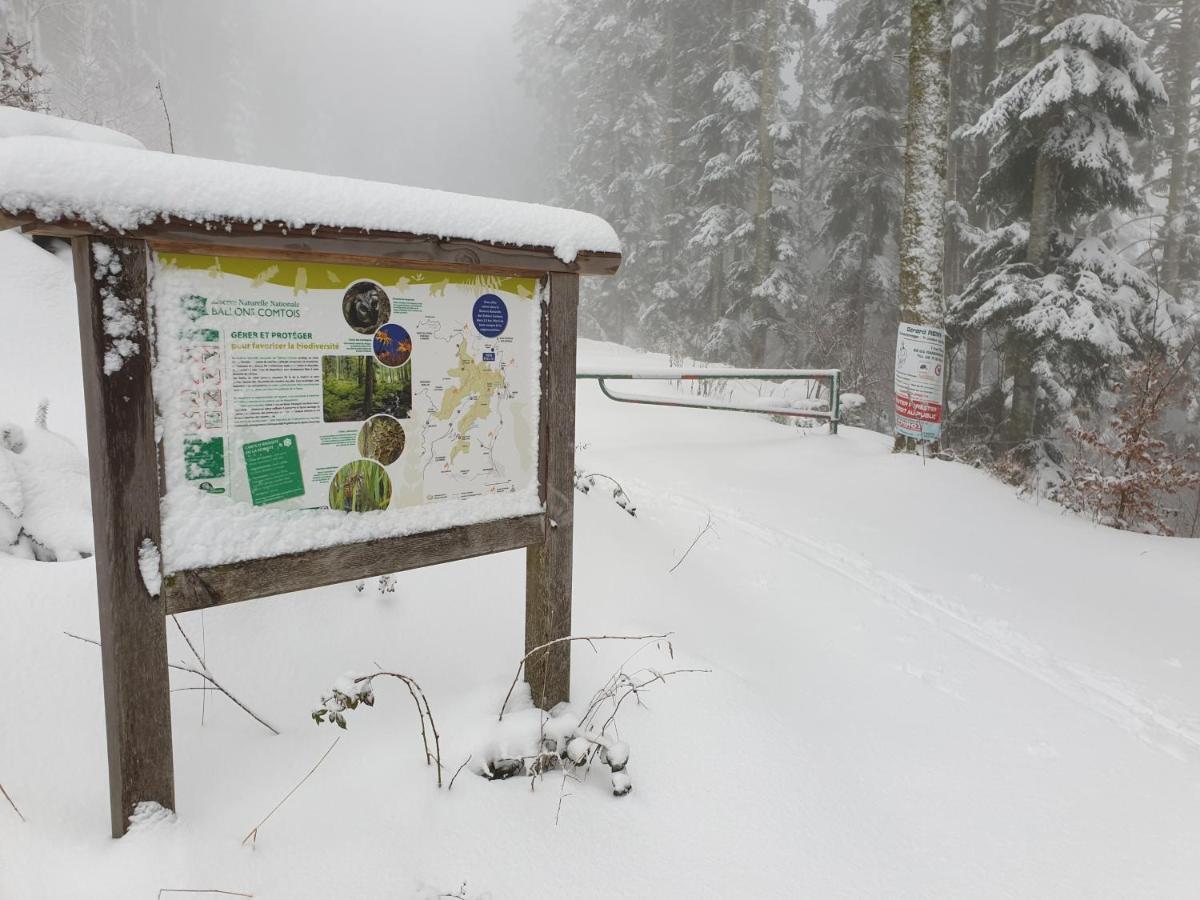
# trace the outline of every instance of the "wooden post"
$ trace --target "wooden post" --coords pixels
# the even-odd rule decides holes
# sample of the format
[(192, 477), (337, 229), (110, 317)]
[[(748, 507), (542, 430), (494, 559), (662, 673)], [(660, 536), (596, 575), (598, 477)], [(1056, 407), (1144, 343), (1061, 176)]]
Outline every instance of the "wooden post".
[(137, 803), (150, 800), (172, 810), (175, 802), (165, 616), (161, 597), (151, 596), (139, 569), (139, 549), (148, 539), (156, 550), (160, 545), (159, 487), (152, 389), (148, 306), (148, 249), (145, 241), (87, 236), (72, 238), (78, 301), (88, 439), (110, 789), (111, 828), (114, 838), (123, 835)]
[[(525, 653), (547, 642), (567, 636), (571, 633), (575, 423), (576, 330), (578, 298), (578, 275), (553, 273), (548, 275), (549, 301), (542, 316), (541, 362), (541, 393), (539, 427), (539, 488), (546, 510), (547, 525), (544, 543), (527, 548)], [(526, 677), (534, 704), (545, 710), (570, 698), (570, 645), (566, 641), (526, 661)]]

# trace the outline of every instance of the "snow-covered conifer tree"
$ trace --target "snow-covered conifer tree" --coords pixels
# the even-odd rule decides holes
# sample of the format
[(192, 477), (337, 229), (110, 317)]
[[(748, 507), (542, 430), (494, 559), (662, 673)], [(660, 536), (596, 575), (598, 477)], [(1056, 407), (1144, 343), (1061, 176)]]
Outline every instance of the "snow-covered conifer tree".
[(706, 357), (755, 365), (786, 363), (796, 358), (800, 345), (794, 322), (801, 286), (795, 224), (796, 170), (792, 152), (798, 131), (783, 86), (783, 71), (796, 35), (796, 21), (782, 0), (731, 0), (720, 43), (714, 47), (718, 73), (712, 88), (715, 101), (712, 114), (698, 120), (688, 142), (707, 150), (704, 173), (697, 196), (699, 212), (688, 245), (711, 259), (709, 289), (718, 317), (702, 352)]
[(866, 395), (879, 427), (888, 427), (891, 394), (889, 369), (895, 332), (899, 233), (903, 195), (903, 122), (906, 94), (904, 55), (908, 39), (908, 6), (883, 0), (844, 0), (828, 17), (820, 41), (831, 66), (829, 124), (822, 139), (820, 185), (826, 209), (821, 236), (829, 254), (822, 275), (823, 308), (813, 311), (820, 332), (815, 350), (824, 365), (837, 365), (844, 371), (847, 388)]
[(553, 195), (558, 202), (595, 211), (617, 224), (625, 250), (621, 275), (602, 285), (589, 285), (581, 306), (583, 332), (599, 337), (727, 361), (784, 363), (797, 360), (796, 306), (802, 290), (795, 148), (798, 130), (784, 72), (795, 63), (797, 33), (809, 18), (805, 9), (787, 0), (589, 0), (581, 4), (546, 0), (527, 11), (521, 31), (530, 89), (560, 114), (552, 140), (563, 163)]
[(991, 233), (967, 263), (977, 273), (952, 311), (951, 322), (961, 328), (1004, 327), (1007, 417), (1003, 436), (991, 433), (998, 449), (1016, 450), (1037, 433), (1045, 433), (1058, 414), (1095, 395), (1116, 359), (1137, 352), (1146, 342), (1169, 340), (1173, 313), (1169, 303), (1155, 303), (1153, 282), (1120, 257), (1102, 238), (1088, 235), (1088, 219), (1110, 208), (1133, 209), (1139, 201), (1129, 141), (1148, 132), (1150, 108), (1165, 99), (1162, 84), (1143, 58), (1144, 43), (1125, 24), (1109, 15), (1076, 12), (1069, 0), (1040, 0), (1035, 17), (1022, 21), (1004, 44), (1030, 60), (1011, 69), (1010, 84), (968, 133), (991, 140), (991, 165), (981, 180), (980, 193), (1009, 223)]
[(660, 117), (655, 87), (661, 45), (660, 20), (650, 9), (631, 0), (593, 0), (577, 4), (553, 0), (533, 6), (523, 19), (524, 51), (529, 61), (526, 74), (532, 92), (560, 112), (555, 136), (564, 158), (554, 189), (554, 199), (566, 205), (591, 210), (617, 224), (622, 236), (624, 259), (621, 276), (589, 289), (584, 296), (580, 316), (585, 333), (615, 341), (632, 341), (640, 308), (653, 285), (654, 242), (657, 238), (658, 180)]
[[(950, 76), (950, 123), (951, 139), (947, 175), (947, 220), (945, 282), (947, 304), (959, 296), (966, 281), (965, 259), (977, 244), (979, 232), (988, 227), (988, 206), (977, 201), (976, 184), (988, 166), (988, 142), (978, 138), (965, 138), (962, 133), (987, 107), (987, 93), (997, 71), (998, 50), (1004, 13), (1000, 0), (962, 0), (953, 7)], [(984, 361), (984, 335), (980, 329), (969, 329), (961, 337), (962, 362), (959, 368), (953, 358), (956, 347), (953, 341), (948, 346), (950, 372), (961, 371), (963, 401), (971, 397), (982, 384)], [(948, 394), (946, 413), (953, 415), (952, 397)]]

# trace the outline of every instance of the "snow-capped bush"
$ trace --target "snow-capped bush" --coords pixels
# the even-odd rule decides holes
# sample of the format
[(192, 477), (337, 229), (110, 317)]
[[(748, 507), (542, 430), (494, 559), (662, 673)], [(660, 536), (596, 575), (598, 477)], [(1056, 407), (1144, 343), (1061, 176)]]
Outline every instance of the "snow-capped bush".
[(611, 495), (615, 504), (630, 515), (636, 517), (637, 509), (624, 489), (616, 479), (602, 473), (589, 473), (577, 468), (575, 472), (574, 481), (575, 488), (582, 494), (588, 494), (596, 487), (597, 479), (602, 479), (613, 485)]
[(47, 429), (47, 408), (43, 402), (33, 427), (25, 429), (13, 423), (0, 423), (0, 552), (24, 558), (45, 561), (71, 560), (92, 555), (93, 549), (90, 492), (86, 461), (79, 449), (68, 439)]
[(316, 724), (331, 723), (343, 729), (347, 728), (345, 713), (362, 705), (370, 707), (375, 705), (374, 682), (375, 678), (393, 678), (404, 684), (417, 707), (419, 717), (426, 764), (436, 766), (437, 784), (439, 788), (443, 786), (443, 770), (440, 745), (440, 736), (434, 721), (430, 705), (420, 685), (408, 675), (387, 671), (376, 671), (368, 676), (349, 671), (335, 681), (329, 694), (321, 696), (321, 704), (312, 711), (311, 716)]

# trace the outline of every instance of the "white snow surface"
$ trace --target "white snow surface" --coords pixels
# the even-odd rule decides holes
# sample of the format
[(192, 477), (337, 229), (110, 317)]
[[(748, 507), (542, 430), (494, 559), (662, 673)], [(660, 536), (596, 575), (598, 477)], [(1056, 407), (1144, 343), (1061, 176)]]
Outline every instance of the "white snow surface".
[(144, 144), (136, 138), (108, 128), (51, 115), (0, 105), (0, 138), (24, 136), (47, 136), (91, 143), (98, 143), (144, 150)]
[(16, 232), (0, 232), (0, 324), (6, 337), (0, 364), (0, 423), (7, 421), (28, 425), (33, 420), (39, 399), (48, 398), (50, 428), (68, 436), (80, 449), (86, 446), (78, 325), (72, 267), (68, 254), (62, 257), (46, 252)]
[[(110, 841), (99, 651), (61, 632), (97, 637), (93, 561), (44, 564), (0, 557), (0, 678), (11, 696), (30, 699), (0, 732), (0, 781), (29, 821), (23, 824), (0, 798), (0, 898), (153, 898), (160, 888), (217, 888), (267, 898), (414, 898), (456, 893), (504, 898), (1195, 897), (1200, 872), (1200, 619), (1198, 543), (1111, 531), (1027, 498), (968, 466), (892, 454), (889, 438), (856, 429), (792, 428), (752, 414), (613, 404), (582, 381), (577, 429), (579, 467), (618, 478), (639, 509), (634, 519), (598, 489), (575, 498), (575, 634), (674, 633), (675, 660), (643, 652), (638, 664), (712, 669), (673, 678), (621, 710), (619, 739), (630, 744), (631, 794), (615, 799), (605, 766), (563, 789), (561, 776), (489, 782), (471, 773), (486, 752), (524, 749), (539, 720), (524, 698), (497, 728), (495, 718), (523, 649), (524, 555), (515, 552), (399, 574), (394, 594), (348, 584), (179, 616), (194, 639), (204, 630), (207, 665), (222, 684), (283, 732), (276, 738), (218, 694), (184, 691), (172, 694), (178, 818), (144, 806), (130, 835)], [(347, 712), (348, 731), (312, 724), (310, 711), (343, 671), (373, 672), (375, 665), (414, 676), (429, 696), (449, 773), (473, 755), (451, 791), (437, 789), (403, 685), (378, 679), (375, 706)], [(631, 651), (603, 643), (573, 652), (573, 699), (585, 702)], [(580, 365), (664, 366), (663, 357), (583, 341)], [(260, 828), (253, 849), (240, 841), (315, 764), (337, 735), (342, 739), (315, 774)], [(180, 635), (168, 629), (170, 659), (190, 658)], [(199, 687), (199, 678), (172, 671), (174, 687)], [(711, 527), (670, 573), (710, 517)]]
[(86, 459), (72, 441), (51, 431), (30, 424), (24, 430), (26, 445), (21, 453), (7, 455), (11, 470), (20, 481), (23, 510), (20, 517), (23, 530), (62, 561), (92, 554), (94, 541), (91, 514), (90, 489)]
[(396, 511), (383, 510), (351, 514), (329, 509), (282, 510), (256, 506), (205, 493), (186, 484), (168, 492), (162, 503), (164, 567), (168, 573), (221, 564), (444, 529), (481, 522), (541, 513), (543, 507), (536, 488), (451, 502), (431, 503)]
[(17, 136), (0, 139), (0, 209), (12, 213), (31, 211), (44, 221), (75, 217), (100, 227), (127, 231), (163, 218), (205, 222), (283, 222), (290, 228), (349, 227), (527, 246), (550, 247), (564, 262), (572, 262), (580, 252), (620, 252), (618, 236), (607, 222), (592, 214), (534, 204), (172, 154), (128, 147), (93, 144), (53, 137)]

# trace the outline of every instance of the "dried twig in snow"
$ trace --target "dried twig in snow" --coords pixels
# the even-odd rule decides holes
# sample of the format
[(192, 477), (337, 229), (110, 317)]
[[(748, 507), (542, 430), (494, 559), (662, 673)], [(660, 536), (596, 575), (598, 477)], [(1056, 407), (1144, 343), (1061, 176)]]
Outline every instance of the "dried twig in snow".
[(166, 121), (168, 133), (170, 153), (175, 154), (175, 149), (172, 124), (164, 93), (162, 88), (161, 81), (157, 81), (155, 87), (161, 103)]
[(1, 783), (0, 786), (0, 792), (24, 824), (27, 821), (15, 803), (5, 789)]
[(452, 790), (454, 783), (458, 776), (471, 760), (473, 754), (469, 754), (468, 756), (456, 771), (452, 777), (447, 787), (448, 791)]
[(704, 526), (700, 531), (681, 557), (671, 568), (667, 574), (671, 574), (680, 566), (703, 536), (706, 533), (711, 530), (711, 526), (712, 518), (710, 513)]
[(290, 790), (284, 796), (260, 822), (250, 830), (241, 843), (244, 845), (247, 841), (256, 842), (258, 830), (318, 769), (341, 739), (339, 735), (308, 773)]

